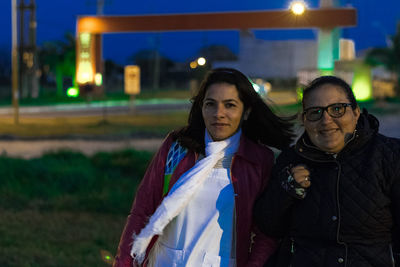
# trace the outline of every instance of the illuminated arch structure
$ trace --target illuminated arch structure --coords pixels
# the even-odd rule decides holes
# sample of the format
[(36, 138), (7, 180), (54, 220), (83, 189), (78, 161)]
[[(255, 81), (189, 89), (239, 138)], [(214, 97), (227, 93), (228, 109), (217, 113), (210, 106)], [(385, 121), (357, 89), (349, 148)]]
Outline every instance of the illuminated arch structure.
[(336, 30), (341, 27), (356, 26), (356, 10), (352, 8), (340, 8), (326, 7), (318, 9), (310, 9), (301, 15), (296, 16), (289, 10), (258, 11), (242, 12), (203, 13), (189, 14), (159, 15), (113, 16), (82, 16), (77, 19), (77, 37), (76, 80), (78, 84), (95, 84), (96, 79), (101, 81), (102, 73), (102, 50), (101, 35), (107, 33), (146, 32), (184, 31), (205, 30), (225, 30), (258, 29), (320, 28), (318, 59), (318, 67), (321, 71), (334, 70), (334, 61), (338, 59), (337, 43), (339, 38), (335, 38)]

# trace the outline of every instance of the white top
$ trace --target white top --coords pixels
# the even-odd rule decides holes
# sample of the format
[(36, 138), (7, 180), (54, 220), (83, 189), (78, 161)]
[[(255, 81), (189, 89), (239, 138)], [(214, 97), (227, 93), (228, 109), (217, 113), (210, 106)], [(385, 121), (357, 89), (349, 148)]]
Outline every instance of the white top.
[[(225, 156), (221, 161), (217, 163), (207, 178), (181, 213), (170, 222), (166, 227), (153, 248), (150, 258), (155, 261), (149, 264), (158, 267), (173, 266), (207, 266), (211, 267), (222, 266), (235, 266), (234, 209), (234, 192), (230, 175), (230, 167), (233, 154)], [(207, 133), (204, 141), (208, 142), (212, 141)], [(234, 149), (230, 148), (233, 153), (237, 151), (238, 143), (237, 141)], [(241, 131), (236, 134), (235, 138), (240, 138)]]

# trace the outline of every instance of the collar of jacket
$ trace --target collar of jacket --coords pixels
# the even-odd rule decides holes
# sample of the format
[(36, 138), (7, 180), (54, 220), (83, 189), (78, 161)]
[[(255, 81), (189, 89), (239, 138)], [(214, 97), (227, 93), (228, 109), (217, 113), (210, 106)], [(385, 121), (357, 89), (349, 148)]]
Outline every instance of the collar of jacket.
[(257, 164), (258, 161), (259, 163), (259, 155), (254, 152), (258, 151), (257, 145), (258, 147), (258, 145), (248, 138), (242, 132), (242, 136), (241, 137), (239, 147), (236, 156), (238, 156), (242, 158), (255, 164)]
[(376, 135), (379, 129), (379, 122), (376, 117), (368, 113), (369, 112), (364, 108), (358, 120), (355, 132), (347, 142), (344, 148), (337, 154), (331, 153), (326, 152), (321, 150), (312, 143), (309, 137), (305, 131), (295, 145), (295, 150), (297, 154), (306, 158), (317, 161), (331, 161), (337, 158), (342, 157), (346, 155), (350, 155), (355, 152), (362, 148), (372, 137)]

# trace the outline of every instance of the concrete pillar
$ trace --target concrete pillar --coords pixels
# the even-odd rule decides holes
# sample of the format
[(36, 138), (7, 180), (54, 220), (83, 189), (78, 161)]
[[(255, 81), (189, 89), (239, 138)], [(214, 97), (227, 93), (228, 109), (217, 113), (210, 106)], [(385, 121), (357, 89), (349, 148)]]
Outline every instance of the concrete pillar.
[[(322, 74), (332, 74), (334, 67), (334, 62), (339, 59), (339, 41), (341, 33), (340, 28), (320, 28), (318, 34), (318, 59), (317, 66), (319, 70), (320, 70)], [(320, 0), (320, 8), (331, 8), (339, 6), (339, 1), (335, 0)]]

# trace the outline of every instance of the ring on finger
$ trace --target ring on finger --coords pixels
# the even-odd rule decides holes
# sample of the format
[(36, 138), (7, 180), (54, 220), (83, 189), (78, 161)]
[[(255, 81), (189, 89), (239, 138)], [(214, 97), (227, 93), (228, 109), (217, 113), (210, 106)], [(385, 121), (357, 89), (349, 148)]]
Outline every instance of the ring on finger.
[(304, 178), (304, 181), (310, 181), (310, 176), (309, 178), (308, 176)]

